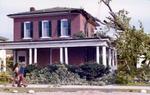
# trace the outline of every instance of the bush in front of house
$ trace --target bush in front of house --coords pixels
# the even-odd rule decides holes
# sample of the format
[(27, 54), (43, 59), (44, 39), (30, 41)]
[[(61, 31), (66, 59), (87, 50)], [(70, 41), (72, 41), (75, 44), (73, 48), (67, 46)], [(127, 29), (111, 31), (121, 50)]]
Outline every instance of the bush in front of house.
[(30, 64), (32, 65), (27, 65), (26, 69), (26, 73), (29, 73), (35, 70), (35, 69), (39, 69), (38, 68), (35, 64)]
[(131, 77), (129, 75), (124, 73), (125, 72), (119, 71), (121, 72), (117, 72), (116, 77), (115, 83), (118, 84), (128, 84), (129, 82), (130, 81), (131, 81), (129, 77)]
[(80, 68), (80, 72), (78, 74), (82, 77), (86, 77), (87, 80), (91, 80), (101, 77), (105, 74), (109, 72), (109, 68), (108, 70), (104, 65), (100, 64), (93, 63), (92, 65), (92, 63), (88, 63), (88, 64), (81, 65)]
[(35, 69), (32, 73), (31, 71), (31, 75), (32, 75), (30, 79), (28, 79), (30, 83), (34, 83), (47, 84), (65, 84), (63, 85), (68, 84), (73, 84), (71, 85), (76, 84), (82, 84), (79, 82), (82, 82), (82, 80), (79, 75), (76, 74), (69, 71), (68, 70), (68, 69), (65, 65), (61, 64), (56, 64), (58, 65), (52, 64), (54, 65), (50, 65), (40, 69), (41, 70), (37, 69)]
[(0, 72), (0, 83), (9, 83), (11, 81), (11, 77), (9, 73), (7, 72)]
[[(32, 71), (31, 74), (30, 79), (28, 76), (28, 81), (31, 83), (49, 84), (53, 84), (68, 85), (102, 85), (107, 84), (106, 80), (110, 79), (110, 77), (103, 77), (108, 75), (109, 69), (104, 67), (103, 65), (97, 64), (85, 64), (78, 66), (71, 65), (57, 64), (52, 64), (54, 65), (49, 65), (43, 68), (39, 69), (39, 68)], [(104, 82), (102, 81), (105, 80)]]
[(76, 73), (82, 78), (86, 78), (86, 80), (91, 80), (101, 77), (105, 74), (108, 74), (109, 72), (109, 68), (107, 68), (103, 65), (102, 64), (90, 63), (86, 63), (88, 64), (83, 64), (79, 66), (68, 66), (69, 71), (74, 72), (72, 73)]

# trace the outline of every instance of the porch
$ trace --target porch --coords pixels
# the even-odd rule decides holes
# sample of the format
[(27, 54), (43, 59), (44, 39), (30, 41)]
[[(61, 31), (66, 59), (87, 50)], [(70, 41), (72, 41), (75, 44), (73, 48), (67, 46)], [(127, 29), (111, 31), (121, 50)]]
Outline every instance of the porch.
[(13, 50), (14, 64), (17, 63), (24, 62), (27, 64), (36, 64), (40, 66), (45, 66), (49, 64), (61, 63), (64, 64), (75, 64), (73, 65), (83, 64), (89, 62), (97, 63), (98, 64), (102, 64), (105, 66), (109, 66), (113, 70), (117, 69), (117, 56), (116, 49), (111, 46), (110, 43), (109, 39), (67, 39), (63, 40), (58, 40), (40, 41), (36, 41), (18, 42), (10, 42), (0, 43), (0, 49), (9, 49)]

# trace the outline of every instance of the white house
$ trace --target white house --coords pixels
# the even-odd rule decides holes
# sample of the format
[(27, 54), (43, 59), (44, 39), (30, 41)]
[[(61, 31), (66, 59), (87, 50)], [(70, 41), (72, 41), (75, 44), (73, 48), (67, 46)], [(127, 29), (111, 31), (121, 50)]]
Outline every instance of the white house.
[[(0, 72), (5, 72), (6, 70), (6, 50), (0, 50)], [(0, 37), (0, 43), (7, 40), (8, 39), (1, 36)]]

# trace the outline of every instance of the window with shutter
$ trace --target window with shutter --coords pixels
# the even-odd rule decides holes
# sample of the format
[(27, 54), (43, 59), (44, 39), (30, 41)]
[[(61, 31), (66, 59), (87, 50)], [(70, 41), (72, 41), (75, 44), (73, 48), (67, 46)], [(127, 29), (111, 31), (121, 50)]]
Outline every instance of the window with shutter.
[(70, 26), (69, 28), (70, 25), (68, 24), (70, 24), (68, 19), (61, 19), (61, 27), (60, 28), (61, 32), (60, 35), (61, 33), (60, 37), (69, 37), (70, 35), (69, 36), (70, 32), (69, 34), (70, 30), (69, 32)]
[(57, 22), (57, 33), (58, 37), (61, 36), (61, 30), (60, 29), (61, 25), (61, 21), (59, 19)]
[(21, 38), (24, 38), (24, 23), (21, 23)]
[(43, 20), (42, 23), (42, 31), (41, 35), (42, 33), (41, 38), (49, 38), (51, 35), (51, 22), (47, 20)]
[(23, 39), (31, 39), (33, 34), (32, 31), (33, 33), (33, 26), (32, 22), (28, 21), (26, 21), (25, 23), (24, 21), (22, 28), (23, 26), (23, 31), (22, 35)]
[(71, 20), (69, 18), (68, 23), (68, 35), (71, 36)]
[(39, 31), (39, 37), (42, 37), (42, 23), (43, 22), (39, 21), (39, 27), (38, 25)]

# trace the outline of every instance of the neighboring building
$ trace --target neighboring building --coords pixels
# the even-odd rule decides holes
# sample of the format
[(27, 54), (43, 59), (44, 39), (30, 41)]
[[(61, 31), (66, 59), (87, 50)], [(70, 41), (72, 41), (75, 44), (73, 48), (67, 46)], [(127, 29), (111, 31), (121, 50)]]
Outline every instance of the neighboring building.
[[(107, 38), (102, 39), (94, 38), (94, 31), (96, 27), (97, 25), (98, 27), (97, 19), (92, 16), (88, 13), (82, 9), (72, 8), (64, 8), (58, 7), (47, 9), (39, 10), (35, 10), (35, 8), (31, 7), (30, 10), (31, 11), (19, 13), (7, 15), (10, 17), (14, 19), (14, 41), (0, 44), (0, 49), (9, 49), (13, 50), (14, 58), (14, 63), (19, 62), (17, 63), (24, 62), (28, 64), (36, 64), (39, 66), (45, 66), (49, 64), (61, 63), (78, 65), (79, 64), (83, 64), (89, 62), (95, 62), (99, 64), (101, 63), (105, 65), (105, 66), (109, 66), (113, 69), (117, 69), (117, 63), (116, 50), (115, 48), (111, 46), (111, 41)], [(85, 33), (85, 38), (76, 38), (75, 35), (81, 36), (80, 33), (82, 31), (84, 35)]]
[[(0, 52), (0, 72), (5, 72), (6, 70), (6, 50), (1, 49)], [(6, 41), (7, 39), (7, 38), (0, 36), (0, 43)]]
[[(142, 65), (146, 64), (147, 66), (149, 64), (149, 60), (146, 60), (145, 55), (142, 55), (138, 57), (137, 62), (136, 68), (137, 66), (137, 68), (141, 68), (142, 66)], [(143, 62), (144, 60), (144, 64)]]
[(13, 56), (13, 51), (11, 50), (6, 50), (6, 58), (11, 59)]

